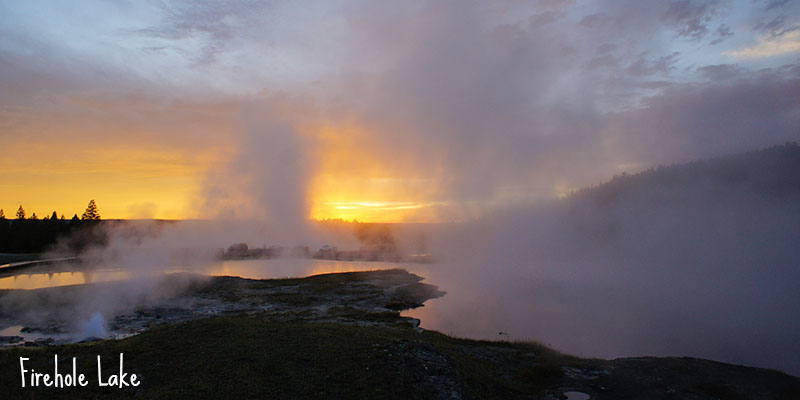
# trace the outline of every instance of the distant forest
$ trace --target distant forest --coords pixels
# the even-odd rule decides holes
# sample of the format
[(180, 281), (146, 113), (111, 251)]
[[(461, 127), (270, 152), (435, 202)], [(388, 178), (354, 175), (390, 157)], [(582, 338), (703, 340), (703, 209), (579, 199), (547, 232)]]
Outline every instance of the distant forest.
[(634, 174), (623, 173), (600, 185), (583, 188), (571, 193), (567, 198), (579, 206), (589, 203), (598, 204), (609, 204), (625, 199), (649, 200), (654, 202), (677, 201), (715, 201), (743, 195), (752, 195), (762, 197), (786, 198), (800, 194), (800, 145), (795, 142), (788, 142), (784, 144), (750, 152), (667, 166), (659, 166)]
[(91, 200), (80, 218), (76, 213), (70, 220), (65, 219), (63, 213), (59, 218), (56, 211), (41, 219), (34, 213), (28, 216), (22, 205), (20, 205), (13, 220), (6, 217), (4, 210), (0, 209), (0, 253), (39, 253), (49, 250), (58, 244), (62, 245), (61, 252), (77, 254), (91, 244), (104, 245), (107, 239), (104, 233), (96, 228), (102, 224), (101, 218), (95, 201)]

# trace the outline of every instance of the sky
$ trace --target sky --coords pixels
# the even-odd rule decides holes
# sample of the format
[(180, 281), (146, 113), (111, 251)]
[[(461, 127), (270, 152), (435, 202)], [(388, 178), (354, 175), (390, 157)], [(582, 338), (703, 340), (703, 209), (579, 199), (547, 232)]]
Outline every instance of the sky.
[(90, 199), (96, 200), (103, 218), (264, 218), (280, 224), (306, 218), (337, 218), (393, 222), (460, 221), (507, 207), (561, 196), (583, 186), (597, 184), (623, 172), (749, 150), (800, 139), (800, 2), (781, 0), (694, 1), (690, 0), (382, 1), (83, 1), (79, 3), (0, 0), (0, 207), (12, 218), (19, 204), (39, 215), (81, 213)]

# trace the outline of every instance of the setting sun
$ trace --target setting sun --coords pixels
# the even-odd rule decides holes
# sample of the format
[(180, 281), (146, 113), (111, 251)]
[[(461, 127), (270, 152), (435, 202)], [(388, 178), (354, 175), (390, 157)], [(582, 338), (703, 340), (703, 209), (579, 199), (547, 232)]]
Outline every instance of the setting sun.
[(434, 222), (438, 220), (438, 210), (443, 204), (434, 200), (436, 181), (424, 177), (425, 171), (416, 171), (410, 167), (402, 169), (370, 152), (370, 132), (346, 124), (340, 126), (326, 125), (315, 127), (314, 132), (321, 143), (319, 153), (320, 162), (307, 191), (310, 205), (309, 218), (317, 220), (331, 219), (356, 220), (362, 222)]

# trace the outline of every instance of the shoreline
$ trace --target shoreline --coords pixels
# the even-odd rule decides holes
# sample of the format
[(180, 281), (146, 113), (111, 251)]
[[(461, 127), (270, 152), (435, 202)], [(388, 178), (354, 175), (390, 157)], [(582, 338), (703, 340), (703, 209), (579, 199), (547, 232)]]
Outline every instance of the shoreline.
[[(257, 280), (232, 277), (202, 277), (177, 274), (146, 291), (172, 289), (171, 296), (160, 297), (108, 320), (109, 334), (122, 328), (139, 330), (125, 339), (18, 346), (0, 350), (0, 358), (5, 382), (18, 382), (17, 357), (29, 357), (33, 366), (56, 355), (78, 358), (79, 368), (93, 373), (89, 364), (81, 365), (97, 356), (112, 359), (125, 352), (126, 369), (141, 376), (142, 386), (111, 391), (107, 388), (65, 388), (57, 394), (78, 397), (90, 394), (117, 397), (140, 395), (150, 398), (168, 397), (176, 393), (198, 395), (212, 393), (227, 396), (330, 397), (409, 398), (563, 398), (565, 392), (587, 393), (592, 399), (615, 398), (792, 398), (800, 394), (800, 379), (778, 371), (683, 357), (635, 357), (610, 360), (577, 358), (536, 343), (461, 339), (417, 328), (414, 320), (399, 315), (401, 310), (422, 306), (426, 300), (443, 295), (437, 288), (420, 282), (422, 278), (400, 269), (315, 275), (306, 278)], [(118, 282), (23, 291), (46, 307), (66, 293), (80, 297), (86, 289), (108, 288), (120, 291)], [(215, 372), (225, 370), (232, 376), (254, 380), (257, 384), (233, 389), (237, 382), (225, 380), (214, 386)], [(20, 396), (53, 394), (48, 388), (24, 388), (11, 386), (8, 392)], [(251, 371), (273, 371), (259, 376)], [(9, 319), (8, 310), (4, 310), (3, 322)], [(2, 291), (0, 300), (13, 293)]]

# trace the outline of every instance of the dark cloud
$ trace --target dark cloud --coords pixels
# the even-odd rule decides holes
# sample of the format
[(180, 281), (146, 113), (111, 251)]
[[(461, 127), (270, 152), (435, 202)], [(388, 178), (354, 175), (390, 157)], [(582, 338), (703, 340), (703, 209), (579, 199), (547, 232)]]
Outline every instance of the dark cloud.
[[(788, 77), (774, 69), (750, 75), (741, 79), (712, 82), (709, 86), (689, 85), (676, 85), (668, 88), (660, 95), (646, 99), (643, 109), (633, 110), (608, 117), (605, 134), (613, 138), (615, 148), (640, 160), (648, 159), (653, 163), (667, 163), (702, 158), (715, 154), (725, 154), (745, 151), (771, 144), (797, 140), (797, 127), (800, 122), (800, 98), (794, 95), (800, 88), (800, 75), (794, 72)], [(716, 66), (702, 71), (708, 75), (729, 77), (739, 75), (733, 66)]]
[(545, 26), (554, 22), (564, 17), (564, 13), (557, 11), (547, 11), (537, 14), (531, 15), (529, 18), (530, 25), (534, 28), (539, 28)]
[(793, 25), (787, 25), (787, 20), (786, 15), (781, 14), (768, 21), (762, 21), (755, 24), (753, 30), (769, 36), (769, 39), (776, 39), (786, 34), (800, 29), (800, 24), (796, 23)]
[(597, 47), (596, 52), (598, 54), (600, 54), (610, 52), (615, 50), (619, 47), (615, 44), (611, 43), (604, 43)]
[(767, 10), (771, 10), (781, 8), (785, 6), (789, 1), (790, 0), (765, 0), (766, 3), (765, 8)]
[(778, 31), (784, 24), (786, 20), (786, 16), (782, 14), (773, 18), (767, 22), (763, 21), (756, 24), (753, 28), (754, 30), (762, 32), (769, 32), (769, 33)]
[(781, 0), (766, 0), (761, 2), (763, 6), (759, 12), (754, 12), (748, 19), (754, 31), (763, 35), (767, 35), (769, 39), (776, 39), (786, 34), (800, 29), (800, 18), (797, 17), (800, 15), (800, 2)]
[(555, 11), (562, 10), (571, 6), (575, 4), (577, 0), (534, 0), (533, 2), (538, 9), (549, 11)]
[(591, 29), (597, 29), (599, 30), (607, 28), (615, 23), (615, 18), (603, 13), (596, 13), (583, 17), (579, 23), (580, 27)]
[(705, 78), (711, 81), (724, 81), (739, 77), (741, 77), (745, 72), (742, 67), (732, 64), (721, 64), (717, 65), (711, 65), (698, 68), (698, 72)]
[(730, 27), (725, 24), (721, 24), (716, 31), (717, 37), (709, 44), (714, 45), (721, 43), (732, 36), (734, 34)]
[(589, 69), (604, 68), (616, 70), (619, 65), (618, 61), (613, 55), (609, 54), (603, 54), (596, 57), (592, 58), (589, 62), (587, 66)]
[(723, 1), (705, 1), (679, 0), (677, 1), (670, 1), (666, 11), (662, 14), (662, 18), (665, 23), (676, 26), (678, 36), (688, 38), (694, 40), (699, 40), (703, 38), (709, 30), (707, 26), (714, 15), (718, 12), (717, 8)]
[[(252, 29), (259, 20), (269, 19), (272, 10), (276, 1), (247, 1), (231, 3), (227, 2), (200, 4), (193, 1), (180, 1), (159, 2), (162, 13), (162, 19), (155, 25), (133, 30), (125, 31), (127, 35), (150, 37), (175, 41), (186, 39), (194, 39), (201, 43), (201, 53), (192, 60), (199, 65), (214, 63), (219, 55), (228, 50), (232, 42), (237, 41), (256, 39), (258, 35)], [(181, 51), (180, 47), (175, 46), (176, 50)]]
[(771, 32), (771, 38), (774, 39), (784, 35), (788, 33), (800, 30), (800, 25), (794, 25), (784, 29)]
[(627, 72), (635, 76), (647, 76), (657, 74), (668, 75), (677, 61), (679, 55), (678, 51), (665, 56), (661, 56), (656, 59), (647, 58), (644, 54), (626, 68)]

